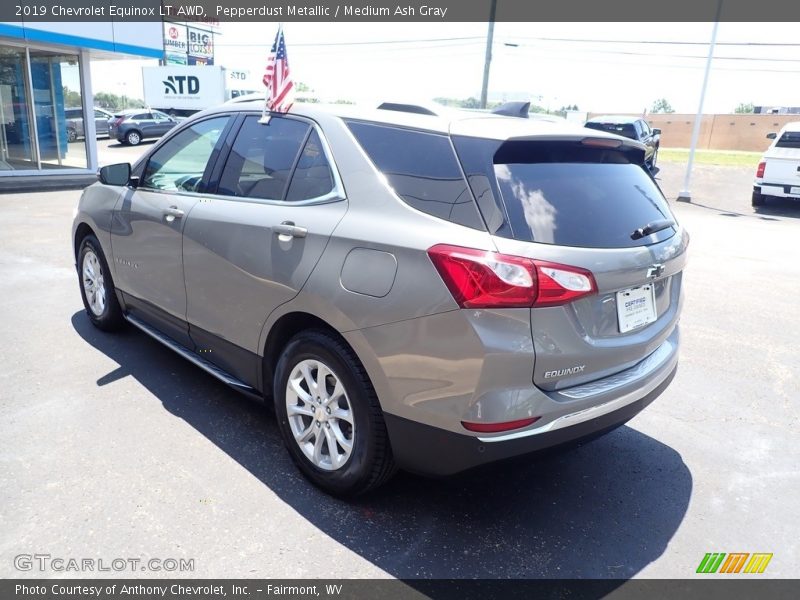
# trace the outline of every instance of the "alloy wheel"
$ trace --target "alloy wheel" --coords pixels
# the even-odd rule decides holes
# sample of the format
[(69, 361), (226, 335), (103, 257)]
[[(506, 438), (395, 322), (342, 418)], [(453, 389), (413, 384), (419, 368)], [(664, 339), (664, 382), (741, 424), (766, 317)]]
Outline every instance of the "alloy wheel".
[(106, 290), (102, 268), (96, 254), (91, 249), (84, 254), (82, 269), (82, 279), (84, 294), (90, 309), (95, 316), (100, 317), (104, 312), (106, 305)]
[(341, 468), (346, 464), (352, 453), (355, 433), (354, 415), (346, 390), (339, 377), (323, 362), (313, 359), (306, 359), (294, 366), (288, 379), (285, 394), (288, 420), (294, 439), (304, 454), (316, 467), (328, 471), (333, 471)]

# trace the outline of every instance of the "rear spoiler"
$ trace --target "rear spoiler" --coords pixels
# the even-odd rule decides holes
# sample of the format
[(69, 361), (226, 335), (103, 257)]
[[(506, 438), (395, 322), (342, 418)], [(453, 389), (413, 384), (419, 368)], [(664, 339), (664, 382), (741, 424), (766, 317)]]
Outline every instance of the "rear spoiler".
[(491, 112), (494, 114), (523, 118), (528, 118), (529, 114), (530, 102), (507, 102), (495, 108)]

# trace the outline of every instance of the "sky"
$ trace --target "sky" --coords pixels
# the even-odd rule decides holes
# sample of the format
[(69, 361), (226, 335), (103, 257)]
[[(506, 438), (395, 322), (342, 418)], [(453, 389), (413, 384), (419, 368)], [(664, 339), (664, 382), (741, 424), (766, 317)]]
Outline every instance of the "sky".
[[(584, 111), (643, 113), (659, 98), (665, 98), (677, 112), (696, 113), (713, 23), (496, 23), (489, 86), (489, 99), (527, 99), (552, 110), (575, 104)], [(342, 99), (371, 103), (388, 100), (425, 100), (437, 97), (465, 98), (480, 95), (488, 23), (285, 23), (284, 30), (293, 80), (307, 83), (323, 101)], [(738, 103), (773, 106), (800, 106), (800, 44), (795, 23), (720, 23), (704, 109), (706, 113), (733, 112)], [(249, 71), (259, 80), (278, 24), (266, 23), (222, 23), (216, 40), (216, 64)], [(94, 89), (141, 97), (141, 67), (155, 61), (94, 61), (92, 69)]]

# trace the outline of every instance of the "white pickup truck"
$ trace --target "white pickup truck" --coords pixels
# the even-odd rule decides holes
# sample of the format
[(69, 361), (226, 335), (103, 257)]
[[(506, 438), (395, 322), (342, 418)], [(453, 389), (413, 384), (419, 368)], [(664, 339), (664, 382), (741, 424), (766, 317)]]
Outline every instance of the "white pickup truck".
[(792, 122), (786, 124), (780, 132), (767, 134), (767, 137), (774, 140), (762, 157), (757, 169), (752, 197), (752, 206), (763, 206), (769, 197), (779, 197), (800, 200), (800, 122)]

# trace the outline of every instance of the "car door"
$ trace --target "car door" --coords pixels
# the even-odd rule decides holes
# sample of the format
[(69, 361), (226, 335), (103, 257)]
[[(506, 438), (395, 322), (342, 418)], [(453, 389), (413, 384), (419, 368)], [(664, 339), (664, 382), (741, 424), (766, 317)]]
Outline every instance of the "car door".
[(112, 116), (111, 114), (106, 112), (95, 109), (94, 112), (96, 135), (108, 135), (108, 121)]
[(111, 239), (116, 269), (115, 284), (125, 295), (126, 307), (131, 313), (144, 319), (180, 343), (191, 345), (186, 324), (186, 294), (183, 277), (182, 232), (187, 216), (200, 200), (204, 175), (231, 119), (230, 115), (219, 115), (197, 121), (158, 145), (143, 166), (138, 187), (128, 190), (112, 217)]
[(164, 135), (166, 133), (174, 127), (175, 123), (169, 116), (158, 111), (152, 111), (153, 121), (154, 119), (153, 135), (158, 136)]
[(259, 338), (268, 315), (277, 307), (296, 296), (320, 258), (332, 232), (346, 211), (343, 191), (323, 136), (314, 124), (299, 117), (273, 116), (267, 124), (259, 123), (259, 115), (246, 115), (230, 144), (230, 150), (214, 170), (211, 179), (218, 181), (215, 193), (196, 206), (188, 217), (184, 231), (184, 270), (188, 297), (187, 314), (192, 339), (203, 356), (250, 385), (257, 386), (260, 369)]
[(652, 134), (652, 131), (647, 122), (643, 120), (638, 121), (641, 132), (641, 136), (640, 140), (644, 143), (646, 147), (645, 156), (646, 160), (650, 160), (655, 150), (655, 146)]
[(157, 132), (156, 125), (153, 114), (150, 112), (136, 114), (132, 120), (141, 133), (143, 138), (160, 137)]

